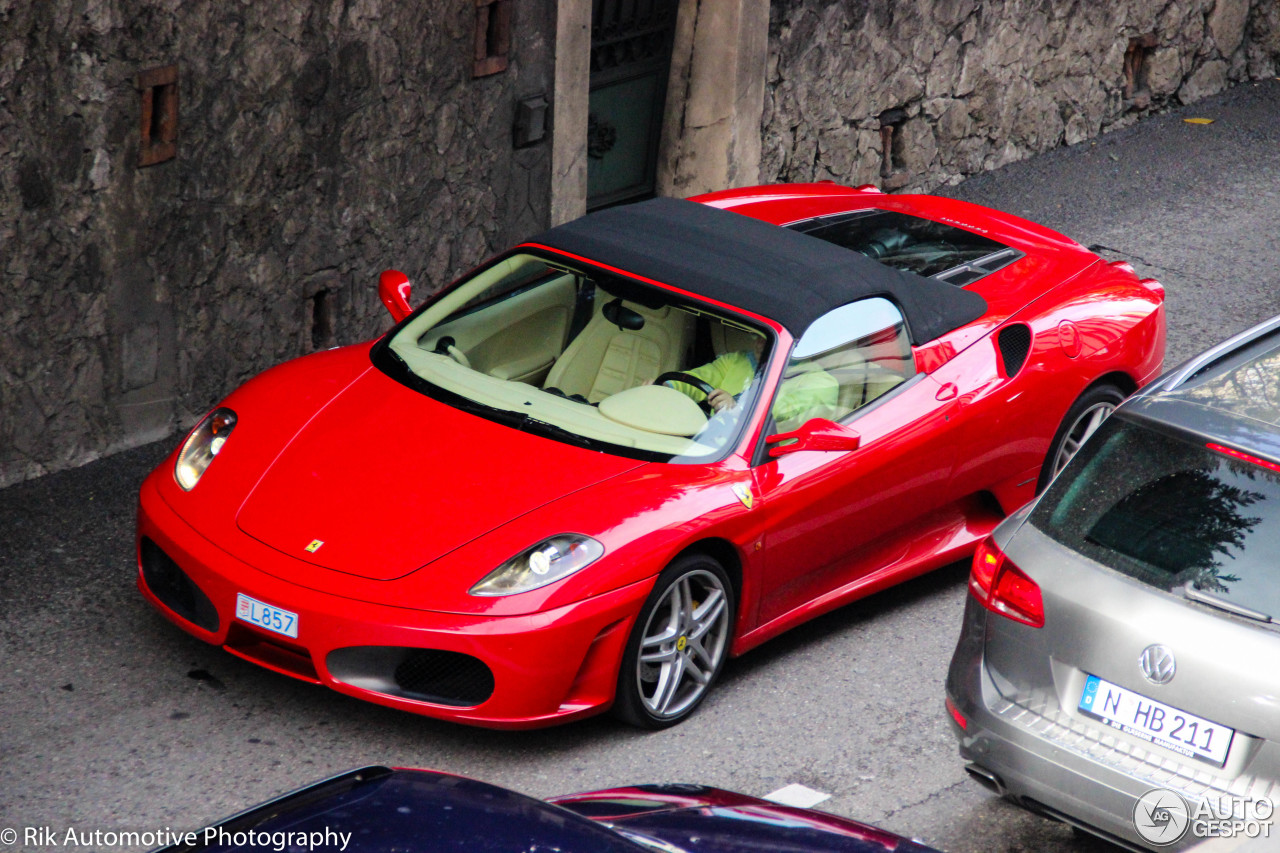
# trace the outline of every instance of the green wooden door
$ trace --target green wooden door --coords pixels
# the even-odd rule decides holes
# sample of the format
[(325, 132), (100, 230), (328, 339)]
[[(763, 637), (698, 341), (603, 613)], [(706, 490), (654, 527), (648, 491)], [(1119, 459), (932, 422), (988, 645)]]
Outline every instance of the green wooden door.
[(588, 133), (588, 210), (653, 196), (659, 145), (678, 0), (593, 0), (591, 67)]

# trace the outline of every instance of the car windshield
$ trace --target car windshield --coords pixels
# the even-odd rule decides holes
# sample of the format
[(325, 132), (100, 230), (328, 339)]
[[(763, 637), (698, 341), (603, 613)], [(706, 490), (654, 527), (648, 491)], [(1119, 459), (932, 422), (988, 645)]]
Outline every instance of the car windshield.
[(1255, 618), (1280, 614), (1280, 475), (1262, 465), (1210, 449), (1206, 444), (1157, 431), (1120, 416), (1105, 423), (1053, 483), (1030, 516), (1030, 523), (1061, 543), (1109, 567), (1158, 588)]
[[(374, 352), (374, 362), (389, 375), (442, 402), (504, 424), (564, 442), (641, 459), (682, 463), (707, 462), (724, 456), (734, 446), (759, 396), (771, 337), (744, 319), (678, 299), (676, 295), (631, 279), (529, 253), (515, 253), (487, 266), (424, 306)], [(716, 407), (707, 402), (708, 390), (723, 389), (730, 399)]]

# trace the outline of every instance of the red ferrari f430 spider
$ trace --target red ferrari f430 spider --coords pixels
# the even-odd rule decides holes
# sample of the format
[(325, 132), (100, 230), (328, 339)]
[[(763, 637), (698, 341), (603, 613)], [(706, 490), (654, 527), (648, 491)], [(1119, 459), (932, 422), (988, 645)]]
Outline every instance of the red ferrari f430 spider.
[(267, 668), (371, 701), (457, 722), (512, 728), (551, 725), (607, 710), (647, 728), (678, 723), (701, 703), (727, 660), (818, 614), (968, 555), (1002, 518), (1034, 496), (1123, 397), (1160, 373), (1165, 341), (1164, 288), (1044, 227), (958, 200), (814, 184), (739, 189), (687, 200), (659, 199), (598, 212), (545, 232), (482, 265), (410, 311), (408, 278), (388, 270), (378, 288), (395, 326), (376, 341), (306, 356), (267, 371), (236, 390), (207, 415), (142, 486), (137, 535), (140, 590), (153, 605), (185, 631)]

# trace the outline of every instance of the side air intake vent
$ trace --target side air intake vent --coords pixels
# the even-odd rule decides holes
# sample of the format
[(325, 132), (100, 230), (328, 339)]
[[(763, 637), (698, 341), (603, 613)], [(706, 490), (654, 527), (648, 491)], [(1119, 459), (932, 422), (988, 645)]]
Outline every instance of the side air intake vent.
[(998, 334), (997, 339), (1002, 358), (1005, 375), (1010, 378), (1016, 375), (1022, 368), (1030, 351), (1032, 335), (1029, 327), (1023, 324), (1015, 324), (1002, 329)]

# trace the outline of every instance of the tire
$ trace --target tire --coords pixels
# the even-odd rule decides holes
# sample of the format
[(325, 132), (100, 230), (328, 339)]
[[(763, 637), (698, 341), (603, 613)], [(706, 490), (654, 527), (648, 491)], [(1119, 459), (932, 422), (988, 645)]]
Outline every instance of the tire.
[(1112, 384), (1101, 384), (1088, 389), (1072, 404), (1054, 437), (1042, 468), (1035, 492), (1040, 494), (1076, 453), (1083, 443), (1125, 398), (1124, 392)]
[(695, 553), (677, 559), (660, 574), (633, 627), (622, 660), (613, 712), (620, 718), (641, 728), (658, 729), (674, 725), (691, 715), (715, 683), (728, 656), (736, 608), (734, 591), (727, 573), (713, 558)]

